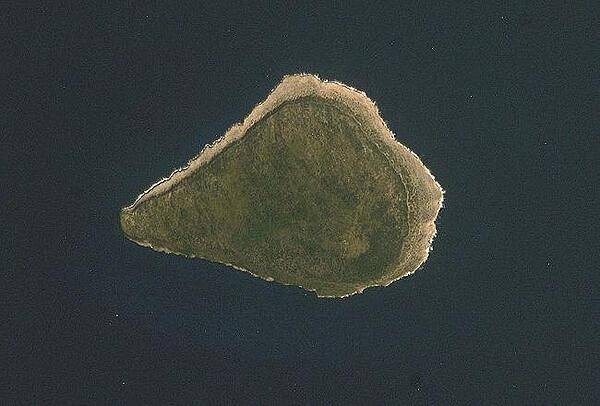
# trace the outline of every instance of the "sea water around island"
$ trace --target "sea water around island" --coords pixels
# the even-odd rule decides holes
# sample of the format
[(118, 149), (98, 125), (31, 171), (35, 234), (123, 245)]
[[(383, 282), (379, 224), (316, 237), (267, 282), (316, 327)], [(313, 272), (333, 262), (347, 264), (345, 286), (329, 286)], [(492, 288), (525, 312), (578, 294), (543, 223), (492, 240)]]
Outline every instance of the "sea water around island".
[[(528, 304), (510, 300), (524, 274), (516, 270), (514, 257), (520, 257), (519, 267), (532, 269), (537, 257), (523, 255), (528, 236), (511, 232), (533, 220), (520, 217), (512, 201), (497, 192), (511, 189), (510, 177), (520, 175), (532, 194), (519, 204), (532, 203), (539, 187), (525, 171), (498, 161), (498, 150), (513, 148), (512, 142), (496, 136), (493, 148), (464, 129), (448, 127), (446, 134), (432, 133), (434, 127), (424, 121), (423, 115), (402, 106), (403, 97), (387, 90), (385, 83), (368, 83), (359, 78), (334, 77), (366, 91), (375, 101), (396, 137), (422, 157), (446, 191), (444, 206), (437, 221), (438, 230), (429, 259), (421, 270), (385, 288), (373, 288), (347, 299), (321, 299), (299, 288), (270, 283), (215, 263), (159, 253), (139, 246), (123, 237), (118, 222), (119, 209), (141, 192), (140, 186), (148, 185), (184, 163), (248, 112), (277, 83), (274, 79), (249, 88), (228, 108), (225, 102), (234, 96), (226, 96), (222, 106), (203, 114), (197, 125), (187, 123), (181, 133), (167, 133), (159, 123), (148, 123), (129, 135), (120, 127), (97, 130), (105, 138), (85, 137), (64, 148), (69, 154), (57, 155), (49, 165), (61, 181), (49, 207), (68, 220), (61, 224), (56, 249), (40, 263), (61, 284), (57, 288), (67, 305), (92, 307), (104, 324), (103, 335), (113, 330), (120, 339), (96, 345), (118, 349), (129, 378), (141, 380), (164, 372), (142, 371), (136, 360), (143, 354), (169, 354), (179, 372), (214, 390), (225, 376), (237, 382), (237, 388), (305, 386), (335, 398), (330, 385), (361, 385), (366, 399), (370, 390), (388, 396), (411, 393), (420, 397), (418, 389), (429, 388), (432, 403), (445, 398), (445, 387), (470, 389), (466, 373), (497, 364), (490, 358), (501, 357), (506, 368), (486, 374), (490, 388), (520, 357), (506, 351), (506, 346), (520, 346), (524, 336), (517, 334), (526, 324), (528, 334), (542, 333), (545, 327), (528, 313), (521, 314), (525, 324), (508, 315)], [(98, 128), (108, 118), (99, 117)]]

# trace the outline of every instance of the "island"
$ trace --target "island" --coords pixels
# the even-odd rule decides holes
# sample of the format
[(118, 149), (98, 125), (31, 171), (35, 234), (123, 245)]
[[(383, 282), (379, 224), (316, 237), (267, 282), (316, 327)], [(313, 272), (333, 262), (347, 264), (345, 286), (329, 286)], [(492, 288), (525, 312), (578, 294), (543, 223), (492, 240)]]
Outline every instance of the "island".
[(208, 145), (184, 167), (176, 170), (144, 191), (134, 202), (120, 211), (120, 224), (125, 236), (136, 243), (160, 251), (222, 263), (268, 281), (299, 286), (322, 297), (348, 297), (372, 286), (385, 286), (416, 271), (427, 259), (436, 230), (435, 221), (443, 202), (443, 190), (415, 153), (397, 141), (381, 117), (375, 104), (362, 92), (338, 82), (322, 80), (311, 73), (285, 76), (262, 103), (257, 105), (242, 122), (233, 126), (220, 138)]

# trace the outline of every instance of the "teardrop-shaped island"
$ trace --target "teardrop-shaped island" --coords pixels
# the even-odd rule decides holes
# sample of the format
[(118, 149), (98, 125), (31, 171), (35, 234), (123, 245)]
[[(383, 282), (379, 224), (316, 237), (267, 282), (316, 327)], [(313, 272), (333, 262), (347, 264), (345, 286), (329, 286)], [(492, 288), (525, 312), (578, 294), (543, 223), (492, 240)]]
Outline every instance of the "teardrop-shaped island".
[(442, 204), (443, 191), (430, 172), (415, 154), (397, 141), (380, 116), (377, 107), (365, 94), (341, 83), (321, 80), (314, 75), (303, 74), (285, 77), (263, 102), (256, 106), (243, 122), (230, 128), (225, 135), (206, 147), (183, 168), (174, 171), (169, 177), (154, 184), (120, 212), (121, 228), (130, 240), (156, 250), (201, 258), (229, 265), (266, 280), (295, 285), (314, 291), (321, 297), (343, 297), (362, 292), (366, 287), (386, 285), (417, 270), (426, 259), (436, 230), (434, 222)]

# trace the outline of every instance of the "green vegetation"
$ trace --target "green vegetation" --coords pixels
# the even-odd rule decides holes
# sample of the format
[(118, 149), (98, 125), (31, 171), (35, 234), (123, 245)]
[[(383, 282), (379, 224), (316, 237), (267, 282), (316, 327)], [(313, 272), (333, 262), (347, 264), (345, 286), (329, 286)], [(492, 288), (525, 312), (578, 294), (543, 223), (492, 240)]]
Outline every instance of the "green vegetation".
[(407, 190), (402, 178), (388, 157), (394, 151), (381, 142), (376, 142), (375, 128), (361, 121), (342, 103), (316, 96), (306, 96), (280, 105), (248, 129), (243, 137), (227, 146), (211, 160), (195, 170), (168, 190), (121, 211), (121, 226), (129, 239), (157, 249), (234, 265), (263, 278), (315, 290), (319, 296), (345, 296), (369, 286), (387, 283), (415, 269), (403, 269), (406, 255), (402, 255), (409, 229)]

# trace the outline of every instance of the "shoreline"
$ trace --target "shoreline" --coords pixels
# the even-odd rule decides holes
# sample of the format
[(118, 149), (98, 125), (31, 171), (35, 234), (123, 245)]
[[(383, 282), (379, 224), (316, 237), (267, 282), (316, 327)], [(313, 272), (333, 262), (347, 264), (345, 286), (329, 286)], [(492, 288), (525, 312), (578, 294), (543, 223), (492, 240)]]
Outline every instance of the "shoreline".
[[(373, 126), (376, 136), (372, 140), (388, 160), (404, 184), (407, 195), (408, 223), (407, 242), (408, 250), (402, 249), (396, 269), (400, 270), (397, 275), (384, 277), (379, 280), (371, 281), (359, 287), (353, 292), (340, 296), (319, 295), (316, 290), (293, 284), (305, 290), (316, 292), (318, 297), (342, 298), (361, 293), (367, 288), (377, 286), (387, 286), (397, 280), (416, 272), (427, 259), (437, 230), (434, 222), (443, 204), (444, 192), (433, 175), (416, 154), (398, 141), (381, 116), (375, 103), (363, 92), (339, 82), (323, 80), (311, 74), (286, 75), (273, 89), (265, 99), (255, 106), (242, 122), (233, 125), (220, 137), (211, 143), (204, 146), (201, 151), (184, 166), (175, 170), (167, 177), (156, 182), (139, 195), (131, 205), (125, 207), (122, 211), (133, 211), (137, 206), (150, 198), (164, 194), (197, 169), (210, 161), (225, 148), (243, 137), (248, 129), (282, 104), (305, 96), (315, 96), (341, 103), (352, 110), (361, 124), (363, 121)], [(155, 247), (147, 242), (132, 240), (138, 244), (158, 251), (178, 254), (193, 258), (202, 258), (170, 251), (160, 247)], [(433, 205), (410, 207), (408, 197), (414, 185), (413, 199), (429, 203), (433, 201)], [(267, 281), (274, 279), (260, 276), (232, 264), (224, 264)], [(411, 224), (411, 220), (416, 220), (417, 228)], [(412, 256), (402, 254), (415, 252)], [(380, 143), (388, 147), (382, 149)]]

